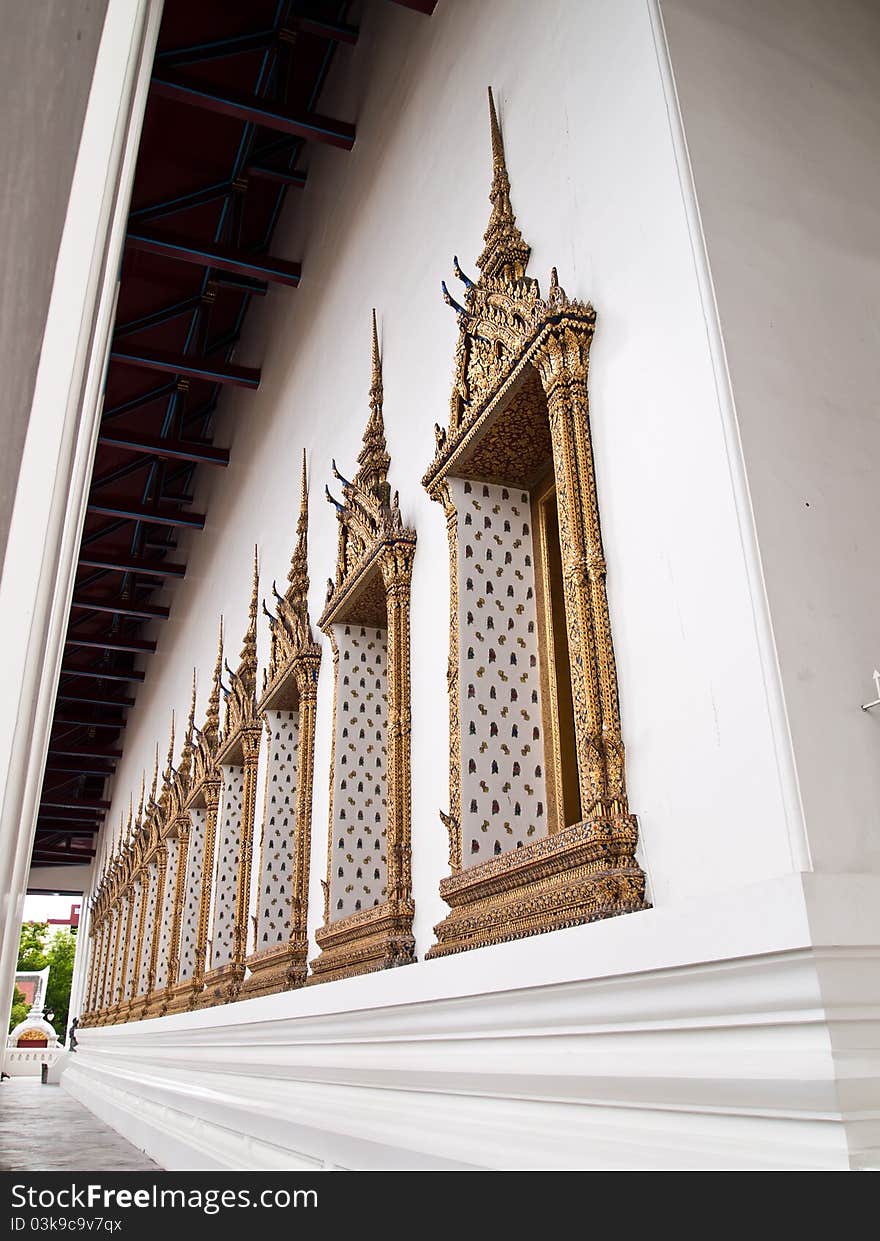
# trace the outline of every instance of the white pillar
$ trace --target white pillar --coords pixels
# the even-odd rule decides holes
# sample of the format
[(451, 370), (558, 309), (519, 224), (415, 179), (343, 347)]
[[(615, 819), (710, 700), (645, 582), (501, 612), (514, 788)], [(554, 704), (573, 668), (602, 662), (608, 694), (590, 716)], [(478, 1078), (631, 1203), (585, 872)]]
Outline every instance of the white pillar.
[(163, 0), (109, 0), (60, 244), (0, 586), (0, 633), (7, 678), (4, 697), (9, 706), (0, 720), (0, 1005), (7, 1021), (14, 975), (20, 922), (69, 607), (91, 473), (131, 187)]

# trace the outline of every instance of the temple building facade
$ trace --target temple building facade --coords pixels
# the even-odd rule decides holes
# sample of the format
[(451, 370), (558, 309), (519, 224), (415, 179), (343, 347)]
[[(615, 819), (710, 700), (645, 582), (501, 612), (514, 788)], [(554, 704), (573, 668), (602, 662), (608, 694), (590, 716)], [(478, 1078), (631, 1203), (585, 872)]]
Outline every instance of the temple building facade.
[(167, 1169), (841, 1169), (879, 1166), (880, 725), (876, 351), (880, 21), (868, 0), (444, 0), (255, 4), (250, 14), (172, 0), (108, 0), (101, 10), (9, 525), (0, 597), (17, 708), (4, 723), (4, 960), (24, 890), (52, 883), (84, 892), (70, 1015), (79, 1021), (61, 1085)]

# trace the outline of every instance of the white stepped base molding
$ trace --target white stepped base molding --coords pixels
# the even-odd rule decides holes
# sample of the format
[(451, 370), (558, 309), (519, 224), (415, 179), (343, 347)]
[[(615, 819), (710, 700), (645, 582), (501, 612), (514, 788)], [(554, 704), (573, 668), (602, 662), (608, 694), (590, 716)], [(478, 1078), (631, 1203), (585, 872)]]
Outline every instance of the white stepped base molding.
[(862, 1168), (880, 1165), (880, 881), (876, 877), (803, 875), (774, 880), (675, 911), (658, 909), (380, 974), (127, 1025), (82, 1030), (62, 1084), (88, 1107), (168, 1169), (547, 1169)]

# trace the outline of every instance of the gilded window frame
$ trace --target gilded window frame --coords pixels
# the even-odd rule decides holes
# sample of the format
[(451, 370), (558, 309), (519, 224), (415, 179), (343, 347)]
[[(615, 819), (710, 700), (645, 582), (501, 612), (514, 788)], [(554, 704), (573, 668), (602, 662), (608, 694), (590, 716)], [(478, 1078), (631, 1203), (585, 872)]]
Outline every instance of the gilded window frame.
[[(450, 638), (448, 680), (450, 703), (450, 809), (440, 814), (449, 834), (451, 874), (441, 881), (440, 891), (451, 912), (435, 927), (436, 941), (426, 956), (441, 956), (645, 908), (645, 877), (635, 857), (639, 826), (627, 803), (624, 756), (589, 417), (588, 368), (596, 315), (591, 305), (567, 298), (553, 269), (546, 299), (526, 272), (530, 251), (518, 229), (513, 212), (502, 136), (490, 89), (489, 98), (493, 163), (492, 212), (475, 282), (454, 267), (465, 288), (462, 306), (443, 290), (459, 321), (455, 376), (448, 428), (435, 427), (436, 453), (422, 484), (445, 511), (450, 549)], [(469, 868), (462, 865), (462, 743), (458, 697), (460, 660), (457, 516), (448, 479), (461, 476), (467, 458), (533, 371), (537, 373), (546, 402), (557, 496), (582, 820)]]
[[(324, 888), (324, 925), (315, 933), (320, 953), (311, 963), (310, 985), (412, 963), (416, 946), (412, 930), (415, 909), (411, 873), (411, 785), (410, 592), (417, 533), (403, 526), (397, 494), (392, 496), (387, 482), (388, 456), (384, 437), (382, 372), (374, 310), (372, 324), (372, 376), (370, 392), (370, 411), (356, 476), (351, 483), (333, 470), (342, 487), (343, 503), (334, 502), (340, 526), (336, 577), (328, 583), (328, 599), (318, 625), (331, 642), (334, 669), (333, 744), (331, 756), (327, 870)], [(373, 624), (363, 610), (367, 598), (378, 589), (384, 594), (387, 637), (387, 716), (386, 899), (378, 905), (333, 920), (330, 905), (335, 827), (334, 786), (339, 668), (338, 651), (332, 628), (335, 624)]]

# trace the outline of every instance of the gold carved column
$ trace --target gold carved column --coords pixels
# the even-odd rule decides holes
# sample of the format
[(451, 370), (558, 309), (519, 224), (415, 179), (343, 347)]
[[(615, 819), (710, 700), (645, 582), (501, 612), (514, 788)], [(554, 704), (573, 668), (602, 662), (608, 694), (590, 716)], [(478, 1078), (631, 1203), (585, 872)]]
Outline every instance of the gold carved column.
[(149, 885), (146, 862), (141, 862), (132, 878), (132, 885), (135, 895), (134, 899), (136, 907), (133, 911), (135, 931), (134, 936), (134, 952), (132, 958), (133, 971), (127, 987), (128, 997), (119, 1018), (124, 1021), (132, 1019), (138, 1008), (138, 1003), (142, 998), (139, 994), (147, 905), (148, 905)]
[(101, 970), (105, 935), (105, 926), (98, 899), (100, 888), (94, 899), (90, 934), (92, 941), (92, 950), (89, 986), (85, 1012), (82, 1015), (81, 1024), (87, 1027), (95, 1024), (95, 1018), (99, 1009), (99, 989), (102, 978)]
[(188, 814), (182, 813), (177, 820), (176, 826), (178, 857), (173, 898), (172, 924), (169, 942), (165, 995), (162, 1012), (166, 1011), (171, 1001), (178, 979), (180, 959), (181, 930), (187, 883), (188, 851), (189, 846), (190, 826)]
[(592, 331), (578, 323), (565, 323), (545, 334), (535, 360), (547, 396), (557, 496), (569, 654), (571, 668), (582, 819), (617, 817), (627, 814), (616, 671), (605, 583), (606, 567), (601, 536), (590, 426), (587, 379)]
[[(388, 679), (387, 771), (388, 775), (387, 816), (387, 874), (388, 900), (402, 913), (412, 906), (411, 852), (411, 702), (410, 679), (410, 588), (415, 545), (408, 542), (393, 542), (382, 551), (380, 565), (385, 591), (388, 622)], [(405, 931), (399, 954), (402, 960), (411, 955), (410, 937)]]
[(216, 779), (206, 780), (203, 789), (203, 804), (205, 811), (205, 840), (202, 867), (202, 883), (200, 895), (192, 993), (190, 1007), (195, 1007), (202, 992), (207, 968), (207, 953), (213, 882), (215, 843), (221, 783), (218, 773)]
[(449, 645), (447, 667), (447, 686), (449, 721), (450, 764), (449, 769), (449, 813), (441, 812), (441, 819), (446, 827), (449, 844), (449, 865), (452, 872), (460, 871), (462, 864), (461, 796), (461, 734), (459, 680), (460, 645), (459, 616), (458, 514), (448, 484), (444, 482), (436, 489), (436, 498), (442, 505), (445, 514), (449, 555), (449, 584), (450, 604)]
[(96, 950), (97, 944), (94, 917), (91, 917), (89, 931), (89, 961), (85, 986), (83, 1010), (79, 1015), (81, 1024), (87, 1024), (92, 1011), (93, 1003), (93, 993), (96, 969)]
[(122, 948), (121, 963), (121, 971), (116, 1002), (120, 1006), (124, 1003), (127, 978), (127, 971), (134, 913), (135, 895), (131, 885), (127, 885), (125, 890), (124, 897), (127, 906), (126, 919), (126, 931)]
[(117, 895), (112, 907), (113, 945), (112, 950), (107, 1003), (108, 1013), (114, 1014), (117, 1006), (116, 999), (117, 981), (120, 969), (120, 952), (121, 914), (120, 899)]
[(317, 683), (321, 657), (320, 648), (316, 647), (313, 654), (302, 659), (297, 670), (297, 685), (299, 697), (298, 778), (296, 795), (293, 886), (291, 901), (291, 970), (288, 983), (293, 986), (301, 985), (306, 981), (308, 948), (307, 937), (308, 893), (310, 870), (312, 805), (313, 793), (315, 734), (317, 707)]
[(156, 970), (161, 934), (163, 914), (165, 880), (167, 867), (167, 847), (163, 841), (156, 849), (153, 863), (156, 867), (153, 927), (150, 930), (148, 968), (144, 1002), (141, 1017), (153, 1016), (164, 998), (164, 990), (159, 995), (155, 994)]
[(105, 902), (102, 917), (100, 954), (94, 1006), (94, 1017), (93, 1024), (100, 1024), (105, 1008), (105, 999), (107, 972), (109, 956), (110, 924), (109, 910)]

